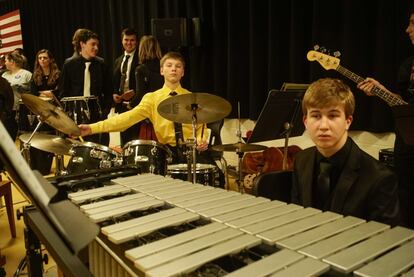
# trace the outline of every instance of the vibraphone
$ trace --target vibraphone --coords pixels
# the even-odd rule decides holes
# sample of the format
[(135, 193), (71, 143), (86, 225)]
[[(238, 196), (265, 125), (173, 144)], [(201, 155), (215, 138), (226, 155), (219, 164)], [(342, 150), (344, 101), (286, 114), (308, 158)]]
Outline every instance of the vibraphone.
[(151, 174), (143, 174), (113, 180), (105, 186), (71, 193), (67, 196), (93, 221), (101, 225), (101, 233), (89, 247), (90, 270), (94, 276), (164, 276), (184, 275), (194, 276), (315, 276), (330, 273), (338, 275), (375, 276), (392, 276), (402, 274), (414, 277), (414, 231), (403, 227), (392, 228), (385, 224), (337, 214), (253, 196)]

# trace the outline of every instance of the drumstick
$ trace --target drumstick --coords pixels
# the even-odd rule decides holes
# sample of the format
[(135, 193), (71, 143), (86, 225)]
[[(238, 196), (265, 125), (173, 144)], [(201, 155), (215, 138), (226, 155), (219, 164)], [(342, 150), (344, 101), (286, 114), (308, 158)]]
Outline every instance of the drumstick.
[(84, 142), (83, 138), (81, 137), (83, 136), (80, 136), (78, 137), (81, 142)]
[(202, 126), (201, 136), (201, 140), (203, 140), (204, 127), (205, 125), (204, 123)]

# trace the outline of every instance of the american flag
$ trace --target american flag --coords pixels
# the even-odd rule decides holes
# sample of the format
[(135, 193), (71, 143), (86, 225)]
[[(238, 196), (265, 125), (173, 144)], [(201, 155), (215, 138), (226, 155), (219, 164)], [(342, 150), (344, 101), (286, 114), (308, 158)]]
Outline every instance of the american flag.
[(0, 54), (4, 54), (8, 53), (12, 51), (16, 48), (23, 48), (23, 44), (20, 19), (20, 13), (18, 9), (14, 11), (0, 16)]

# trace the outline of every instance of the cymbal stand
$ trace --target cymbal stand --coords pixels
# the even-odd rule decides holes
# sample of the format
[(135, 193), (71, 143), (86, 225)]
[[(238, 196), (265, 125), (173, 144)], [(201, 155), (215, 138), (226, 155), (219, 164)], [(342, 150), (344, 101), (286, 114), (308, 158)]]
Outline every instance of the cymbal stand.
[(196, 181), (196, 157), (197, 137), (196, 132), (197, 118), (197, 114), (198, 105), (196, 104), (191, 104), (192, 113), (192, 130), (193, 136), (192, 155), (192, 164), (193, 172), (192, 170), (193, 175), (192, 177), (192, 181), (195, 185)]
[(40, 116), (38, 115), (37, 114), (38, 122), (35, 128), (31, 134), (27, 142), (23, 142), (23, 145), (21, 149), (21, 153), (29, 165), (30, 163), (30, 155), (29, 150), (31, 146), (31, 143), (30, 143), (34, 135), (41, 126), (43, 123)]
[(237, 149), (238, 161), (238, 179), (236, 180), (239, 191), (239, 192), (243, 194), (244, 192), (244, 186), (242, 176), (242, 160), (244, 153), (238, 150)]
[(186, 142), (185, 143), (185, 155), (187, 159), (187, 181), (192, 182), (193, 182), (192, 169), (193, 154), (194, 142), (193, 138), (189, 139), (188, 138)]

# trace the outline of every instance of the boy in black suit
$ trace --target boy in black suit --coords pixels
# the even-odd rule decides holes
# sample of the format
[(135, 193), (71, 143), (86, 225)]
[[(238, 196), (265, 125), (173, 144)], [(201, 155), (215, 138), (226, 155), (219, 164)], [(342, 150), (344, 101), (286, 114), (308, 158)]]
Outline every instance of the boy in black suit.
[(305, 206), (311, 206), (324, 210), (328, 210), (345, 215), (350, 215), (369, 220), (374, 220), (393, 225), (398, 224), (399, 216), (397, 181), (396, 176), (388, 169), (358, 147), (348, 135), (348, 130), (352, 122), (355, 105), (354, 97), (349, 87), (341, 81), (336, 79), (325, 78), (312, 83), (306, 92), (302, 103), (303, 119), (306, 129), (315, 146), (299, 152), (295, 158), (292, 193), (292, 202)]
[[(127, 106), (128, 103), (135, 94), (136, 81), (135, 76), (135, 70), (139, 63), (137, 47), (138, 35), (135, 29), (127, 28), (122, 31), (121, 40), (124, 52), (114, 61), (113, 76), (113, 81), (114, 87), (113, 100), (116, 112), (121, 113), (128, 111)], [(137, 123), (121, 133), (121, 144), (123, 145), (131, 140), (138, 139), (140, 123)]]

